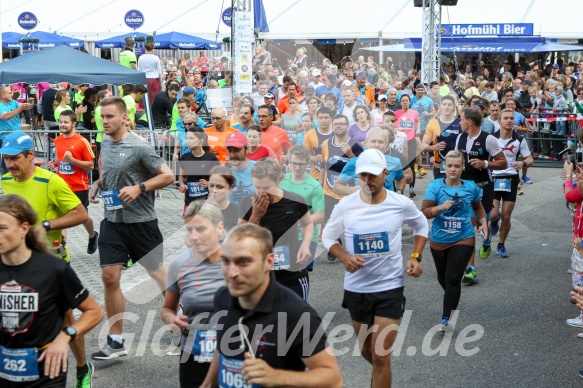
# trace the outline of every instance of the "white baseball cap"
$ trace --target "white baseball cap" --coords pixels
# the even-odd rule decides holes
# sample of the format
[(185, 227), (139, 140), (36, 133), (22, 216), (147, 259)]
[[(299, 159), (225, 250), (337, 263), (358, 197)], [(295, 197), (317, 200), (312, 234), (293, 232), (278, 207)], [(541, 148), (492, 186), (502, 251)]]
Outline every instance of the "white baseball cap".
[(314, 69), (312, 72), (312, 76), (314, 77), (321, 76), (321, 71), (317, 69)]
[(356, 164), (356, 174), (367, 173), (377, 176), (387, 169), (387, 164), (385, 155), (380, 151), (376, 149), (367, 149), (360, 154), (357, 159)]

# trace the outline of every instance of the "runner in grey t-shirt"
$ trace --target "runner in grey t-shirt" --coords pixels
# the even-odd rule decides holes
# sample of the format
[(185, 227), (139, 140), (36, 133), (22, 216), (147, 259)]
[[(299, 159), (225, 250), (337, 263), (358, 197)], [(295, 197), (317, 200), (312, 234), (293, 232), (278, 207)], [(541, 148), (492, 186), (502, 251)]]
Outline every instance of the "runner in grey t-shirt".
[[(122, 266), (128, 261), (128, 257), (142, 265), (163, 292), (166, 285), (166, 269), (162, 266), (163, 254), (163, 238), (159, 228), (154, 207), (154, 191), (174, 183), (174, 174), (146, 141), (128, 130), (128, 110), (123, 100), (116, 97), (101, 100), (101, 117), (106, 137), (102, 141), (100, 164), (100, 179), (94, 182), (89, 193), (91, 203), (98, 203), (96, 197), (100, 188), (105, 209), (105, 218), (101, 223), (98, 244), (106, 310), (110, 319), (125, 312), (125, 302), (120, 285)], [(98, 360), (112, 359), (127, 355), (122, 336), (123, 326), (123, 319), (113, 319), (110, 325), (107, 343), (101, 350), (92, 354), (92, 358)]]

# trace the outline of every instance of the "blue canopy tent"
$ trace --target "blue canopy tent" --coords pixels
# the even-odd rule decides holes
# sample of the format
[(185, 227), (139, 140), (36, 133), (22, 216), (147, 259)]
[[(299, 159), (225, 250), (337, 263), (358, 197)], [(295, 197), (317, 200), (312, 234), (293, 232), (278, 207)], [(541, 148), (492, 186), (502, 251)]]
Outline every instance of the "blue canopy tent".
[[(583, 50), (583, 46), (559, 44), (552, 40), (539, 37), (529, 37), (525, 38), (511, 37), (487, 37), (483, 38), (445, 37), (441, 37), (441, 53), (467, 53), (471, 52), (478, 53), (530, 53), (543, 52), (566, 51), (578, 51)], [(365, 48), (368, 50), (373, 51), (394, 52), (420, 52), (422, 49), (422, 38), (411, 38), (404, 41), (405, 43)]]
[(154, 36), (154, 42), (155, 48), (162, 49), (173, 49), (196, 50), (217, 50), (221, 48), (221, 42), (215, 42), (190, 35), (177, 32), (170, 32), (168, 33), (161, 34)]
[(129, 37), (130, 38), (136, 37), (145, 38), (149, 35), (148, 34), (137, 32), (135, 34), (132, 32), (128, 32), (128, 33), (121, 35), (98, 41), (95, 42), (95, 47), (103, 49), (121, 48), (125, 48), (125, 39)]
[(65, 46), (61, 46), (36, 52), (15, 58), (9, 61), (0, 63), (0, 84), (9, 84), (22, 82), (34, 84), (41, 82), (55, 83), (66, 82), (77, 84), (87, 83), (98, 85), (109, 84), (120, 85), (128, 83), (146, 85), (146, 79), (145, 74), (109, 61), (89, 55)]
[[(84, 47), (84, 41), (82, 40), (69, 37), (41, 31), (34, 31), (29, 34), (27, 33), (16, 33), (10, 32), (2, 33), (2, 47), (8, 49), (20, 49), (20, 39), (24, 38), (27, 39), (38, 39), (39, 43), (34, 45), (35, 48), (50, 48), (63, 45), (75, 48), (79, 48)], [(25, 48), (29, 45), (33, 45), (25, 42)]]

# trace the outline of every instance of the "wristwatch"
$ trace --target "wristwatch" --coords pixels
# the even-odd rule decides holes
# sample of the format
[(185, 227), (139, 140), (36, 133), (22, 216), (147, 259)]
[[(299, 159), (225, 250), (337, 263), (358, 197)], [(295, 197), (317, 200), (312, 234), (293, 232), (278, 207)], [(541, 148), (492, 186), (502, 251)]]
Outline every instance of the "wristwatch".
[(484, 162), (485, 164), (484, 169), (488, 169), (489, 162), (486, 160)]
[(71, 326), (69, 326), (64, 328), (61, 330), (71, 338), (71, 341), (74, 341), (76, 337), (77, 333), (77, 330)]
[(45, 229), (46, 231), (50, 231), (51, 229), (50, 221), (46, 220), (45, 219), (42, 223), (42, 225)]
[(139, 186), (139, 187), (141, 191), (141, 193), (145, 193), (146, 191), (146, 187), (144, 183), (140, 183)]
[(412, 253), (410, 256), (410, 258), (415, 259), (420, 263), (422, 260), (422, 254), (418, 253)]

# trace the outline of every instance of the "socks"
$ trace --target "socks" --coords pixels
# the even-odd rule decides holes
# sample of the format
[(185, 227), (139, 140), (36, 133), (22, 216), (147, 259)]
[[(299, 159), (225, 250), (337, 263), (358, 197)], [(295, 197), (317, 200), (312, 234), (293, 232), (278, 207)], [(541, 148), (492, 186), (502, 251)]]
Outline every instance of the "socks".
[(116, 335), (110, 334), (109, 337), (114, 341), (121, 344), (123, 343), (123, 340), (122, 335)]
[(87, 363), (81, 367), (77, 367), (77, 371), (76, 374), (78, 378), (82, 378), (89, 370)]

